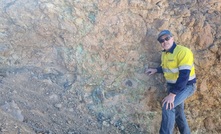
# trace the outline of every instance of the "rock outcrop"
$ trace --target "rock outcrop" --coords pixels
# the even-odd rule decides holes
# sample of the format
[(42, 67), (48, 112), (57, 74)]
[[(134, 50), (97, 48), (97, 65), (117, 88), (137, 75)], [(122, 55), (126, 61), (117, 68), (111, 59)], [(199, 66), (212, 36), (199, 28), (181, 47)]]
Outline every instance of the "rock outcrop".
[[(190, 48), (194, 52), (197, 77), (197, 91), (192, 97), (188, 99), (185, 106), (187, 118), (193, 133), (199, 134), (221, 133), (221, 84), (221, 24), (221, 4), (220, 0), (133, 0), (63, 0), (59, 1), (43, 0), (0, 0), (0, 90), (1, 96), (0, 107), (0, 131), (11, 133), (18, 132), (28, 133), (32, 130), (36, 133), (116, 133), (135, 134), (140, 133), (144, 134), (149, 133), (153, 134), (158, 133), (161, 117), (161, 101), (165, 94), (165, 81), (161, 74), (150, 77), (144, 74), (144, 70), (149, 67), (157, 67), (160, 63), (161, 48), (156, 39), (158, 32), (164, 29), (168, 29), (172, 31), (176, 42)], [(11, 120), (5, 124), (20, 123), (15, 129), (10, 129), (13, 125), (3, 128), (5, 119)]]

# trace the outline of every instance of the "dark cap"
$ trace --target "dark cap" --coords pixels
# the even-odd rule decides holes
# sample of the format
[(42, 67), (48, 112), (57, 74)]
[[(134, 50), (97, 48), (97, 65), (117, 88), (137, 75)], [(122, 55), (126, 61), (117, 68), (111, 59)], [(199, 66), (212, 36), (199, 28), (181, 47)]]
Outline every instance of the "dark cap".
[(168, 30), (162, 30), (158, 35), (157, 41), (158, 40), (159, 40), (161, 36), (166, 35), (170, 35), (172, 38), (172, 33)]

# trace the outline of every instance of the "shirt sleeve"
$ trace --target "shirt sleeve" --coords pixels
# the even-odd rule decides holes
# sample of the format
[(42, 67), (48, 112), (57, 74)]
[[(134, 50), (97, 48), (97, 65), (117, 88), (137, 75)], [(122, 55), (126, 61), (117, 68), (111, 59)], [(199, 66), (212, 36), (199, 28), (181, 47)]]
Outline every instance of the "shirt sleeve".
[(173, 85), (170, 91), (171, 93), (176, 94), (180, 92), (184, 87), (185, 89), (186, 84), (187, 84), (190, 72), (190, 70), (180, 70), (179, 72), (179, 76), (174, 86)]
[(162, 66), (160, 66), (155, 69), (157, 69), (157, 73), (163, 73), (163, 71)]

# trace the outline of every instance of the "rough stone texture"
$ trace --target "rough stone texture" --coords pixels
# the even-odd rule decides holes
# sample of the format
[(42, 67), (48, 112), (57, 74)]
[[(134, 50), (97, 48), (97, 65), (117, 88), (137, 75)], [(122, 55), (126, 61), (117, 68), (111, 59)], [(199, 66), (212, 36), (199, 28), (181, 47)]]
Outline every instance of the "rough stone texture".
[(157, 33), (163, 29), (170, 29), (174, 35), (176, 42), (191, 48), (195, 56), (195, 63), (198, 80), (196, 94), (187, 100), (186, 107), (187, 118), (193, 134), (200, 134), (221, 133), (221, 98), (221, 66), (220, 62), (221, 50), (221, 0), (101, 0), (1, 0), (0, 5), (0, 90), (1, 97), (0, 102), (0, 132), (5, 133), (39, 133), (96, 134), (111, 133), (134, 134), (158, 133), (161, 116), (161, 101), (165, 94), (164, 78), (160, 74), (150, 78), (143, 73), (146, 68), (158, 66), (160, 61), (160, 46), (156, 40)]

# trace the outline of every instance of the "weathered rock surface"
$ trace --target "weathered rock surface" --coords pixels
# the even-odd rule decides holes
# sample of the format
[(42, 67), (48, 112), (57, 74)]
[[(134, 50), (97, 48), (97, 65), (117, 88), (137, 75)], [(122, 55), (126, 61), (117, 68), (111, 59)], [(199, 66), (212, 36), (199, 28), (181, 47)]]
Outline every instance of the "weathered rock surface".
[(97, 134), (112, 133), (135, 134), (158, 133), (161, 117), (161, 101), (165, 94), (164, 78), (160, 74), (150, 78), (143, 73), (147, 67), (157, 67), (160, 63), (160, 46), (155, 39), (160, 30), (167, 29), (171, 30), (174, 35), (176, 42), (191, 48), (195, 56), (195, 63), (198, 81), (198, 88), (195, 94), (186, 101), (186, 114), (193, 134), (200, 134), (221, 133), (220, 127), (221, 123), (221, 66), (220, 62), (221, 52), (221, 0), (161, 0), (157, 1), (151, 0), (57, 0), (0, 0), (0, 92), (1, 96), (0, 103), (0, 132), (12, 134), (17, 133), (38, 133)]

